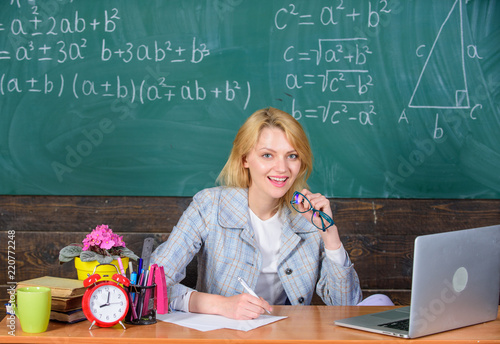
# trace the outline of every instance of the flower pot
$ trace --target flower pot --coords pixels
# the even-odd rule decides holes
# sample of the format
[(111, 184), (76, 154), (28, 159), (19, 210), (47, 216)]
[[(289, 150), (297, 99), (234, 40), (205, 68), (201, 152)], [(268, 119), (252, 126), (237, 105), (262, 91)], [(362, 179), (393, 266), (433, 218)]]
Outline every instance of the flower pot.
[[(96, 266), (100, 264), (98, 261), (82, 262), (79, 257), (75, 257), (75, 266), (77, 270), (79, 280), (85, 280), (89, 276), (93, 274), (95, 268), (95, 273), (97, 273), (101, 276), (101, 280), (112, 280), (112, 276), (119, 271), (119, 264), (117, 260), (113, 260), (110, 264), (112, 264), (115, 266), (107, 265), (103, 265), (96, 268)], [(130, 258), (126, 257), (121, 259), (125, 272), (126, 272)]]

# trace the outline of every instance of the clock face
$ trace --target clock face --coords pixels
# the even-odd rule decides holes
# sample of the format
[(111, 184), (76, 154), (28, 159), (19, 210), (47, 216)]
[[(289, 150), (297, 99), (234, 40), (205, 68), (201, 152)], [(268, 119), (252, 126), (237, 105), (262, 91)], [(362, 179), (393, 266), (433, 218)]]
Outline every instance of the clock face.
[(103, 323), (116, 323), (125, 317), (128, 307), (128, 303), (127, 296), (124, 290), (115, 285), (107, 284), (100, 284), (92, 292), (89, 298), (88, 305), (90, 312), (97, 321)]

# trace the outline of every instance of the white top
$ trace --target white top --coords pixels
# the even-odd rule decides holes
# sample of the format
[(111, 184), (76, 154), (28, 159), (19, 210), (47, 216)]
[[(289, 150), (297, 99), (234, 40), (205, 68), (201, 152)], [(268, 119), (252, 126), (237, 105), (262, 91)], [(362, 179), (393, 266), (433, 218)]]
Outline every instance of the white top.
[[(265, 299), (271, 305), (284, 305), (287, 297), (277, 273), (278, 257), (281, 241), (281, 234), (283, 223), (279, 213), (267, 220), (262, 220), (249, 209), (250, 217), (250, 224), (254, 231), (257, 244), (260, 249), (263, 258), (262, 263), (261, 272), (259, 276), (255, 290), (256, 294)], [(346, 252), (342, 244), (338, 250), (331, 250), (325, 249), (327, 258), (340, 265), (344, 265), (346, 260)]]
[(250, 224), (254, 231), (256, 241), (262, 255), (262, 264), (255, 291), (257, 295), (263, 298), (271, 305), (284, 304), (287, 297), (277, 273), (278, 261), (278, 257), (281, 239), (281, 231), (283, 223), (278, 213), (266, 220), (262, 220), (249, 208), (250, 218)]

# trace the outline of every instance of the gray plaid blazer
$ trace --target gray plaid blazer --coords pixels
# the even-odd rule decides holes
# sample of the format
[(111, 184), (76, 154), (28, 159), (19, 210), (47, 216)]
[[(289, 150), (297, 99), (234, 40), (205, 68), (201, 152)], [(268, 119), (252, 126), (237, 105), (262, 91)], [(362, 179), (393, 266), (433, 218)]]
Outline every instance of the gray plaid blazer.
[[(236, 295), (244, 291), (237, 279), (238, 275), (246, 280), (251, 288), (255, 288), (261, 268), (262, 258), (252, 231), (249, 225), (248, 189), (216, 187), (201, 191), (195, 195), (192, 202), (183, 214), (166, 242), (162, 243), (153, 253), (150, 263), (164, 266), (168, 290), (169, 302), (191, 290), (180, 283), (186, 275), (186, 267), (196, 254), (198, 262), (198, 276), (196, 289), (201, 292), (226, 296)], [(288, 209), (284, 209), (284, 225), (282, 231), (278, 267), (278, 274), (290, 303), (294, 305), (310, 305), (315, 288), (317, 293), (327, 305), (355, 305), (361, 301), (362, 295), (357, 274), (349, 258), (343, 267), (325, 257), (324, 245), (318, 230), (302, 216), (296, 216)]]

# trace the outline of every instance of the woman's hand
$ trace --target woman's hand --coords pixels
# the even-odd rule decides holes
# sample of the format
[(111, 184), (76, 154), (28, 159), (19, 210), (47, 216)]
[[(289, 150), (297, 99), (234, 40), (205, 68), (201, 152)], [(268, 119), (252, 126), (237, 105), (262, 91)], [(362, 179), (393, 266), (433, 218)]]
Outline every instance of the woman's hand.
[[(330, 202), (325, 196), (319, 193), (314, 193), (304, 188), (301, 192), (311, 203), (312, 207), (323, 212), (332, 218), (333, 218)], [(326, 229), (325, 231), (319, 230), (325, 244), (325, 248), (331, 250), (335, 250), (340, 248), (342, 244), (339, 235), (337, 226), (334, 224)], [(322, 222), (318, 215), (317, 215), (312, 218), (313, 214), (312, 210), (300, 214), (303, 216), (309, 221), (313, 221), (316, 226), (320, 228), (322, 227)], [(299, 195), (297, 200), (298, 204), (298, 209), (301, 211), (305, 211), (310, 205)]]
[(189, 304), (189, 312), (222, 315), (228, 318), (239, 320), (247, 320), (257, 318), (267, 310), (271, 312), (272, 310), (271, 306), (264, 299), (255, 297), (249, 294), (245, 293), (228, 297), (198, 292), (192, 292)]

